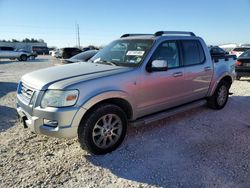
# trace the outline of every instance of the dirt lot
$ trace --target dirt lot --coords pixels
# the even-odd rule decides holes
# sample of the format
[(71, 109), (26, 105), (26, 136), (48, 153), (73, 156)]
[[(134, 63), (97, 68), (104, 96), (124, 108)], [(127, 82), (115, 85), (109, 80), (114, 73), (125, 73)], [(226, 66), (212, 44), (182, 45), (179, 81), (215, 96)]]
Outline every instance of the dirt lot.
[(235, 81), (230, 91), (233, 93), (224, 109), (220, 111), (216, 111), (203, 107), (178, 115), (150, 125), (138, 128), (129, 128), (127, 136), (121, 147), (113, 153), (102, 156), (92, 156), (80, 149), (77, 140), (56, 139), (34, 134), (23, 128), (16, 118), (15, 103), (15, 92), (18, 82), (23, 74), (37, 69), (57, 65), (57, 62), (47, 57), (40, 57), (35, 61), (24, 62), (0, 61), (0, 187), (102, 187), (218, 187), (250, 187), (250, 79), (245, 78), (241, 81)]

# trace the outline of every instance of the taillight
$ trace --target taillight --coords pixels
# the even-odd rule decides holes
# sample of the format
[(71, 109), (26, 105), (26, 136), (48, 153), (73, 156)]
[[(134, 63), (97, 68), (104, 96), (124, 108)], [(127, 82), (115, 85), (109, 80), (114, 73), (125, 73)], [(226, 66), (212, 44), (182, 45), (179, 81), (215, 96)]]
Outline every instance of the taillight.
[(236, 61), (235, 65), (238, 66), (242, 65), (243, 64), (239, 61)]

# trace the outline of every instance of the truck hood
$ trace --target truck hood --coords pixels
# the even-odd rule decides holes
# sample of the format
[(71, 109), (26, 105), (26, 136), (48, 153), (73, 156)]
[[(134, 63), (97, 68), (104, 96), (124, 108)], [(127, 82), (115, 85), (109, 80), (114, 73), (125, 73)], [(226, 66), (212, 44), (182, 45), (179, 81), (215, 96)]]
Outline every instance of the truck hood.
[[(97, 78), (104, 76), (107, 76), (127, 71), (131, 69), (131, 68), (108, 65), (92, 63), (84, 62), (79, 62), (81, 63), (76, 63), (72, 64), (57, 66), (43, 69), (29, 73), (24, 75), (21, 80), (25, 83), (31, 87), (35, 89), (42, 90), (48, 89), (49, 86), (53, 84), (55, 85), (55, 83), (64, 81), (64, 85), (65, 85), (65, 81), (71, 84), (81, 81), (85, 81)], [(55, 89), (62, 89), (60, 88), (52, 88)]]

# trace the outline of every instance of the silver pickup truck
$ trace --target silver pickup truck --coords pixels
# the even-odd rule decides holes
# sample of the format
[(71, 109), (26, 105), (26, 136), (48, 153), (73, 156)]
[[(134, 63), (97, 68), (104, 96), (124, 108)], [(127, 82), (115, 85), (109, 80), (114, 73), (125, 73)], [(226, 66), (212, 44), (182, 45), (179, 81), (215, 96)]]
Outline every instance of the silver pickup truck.
[(64, 138), (73, 138), (77, 136), (82, 148), (94, 154), (104, 154), (115, 150), (122, 142), (125, 136), (128, 125), (136, 126), (150, 123), (180, 112), (206, 104), (213, 109), (222, 109), (227, 102), (230, 88), (235, 76), (235, 59), (230, 57), (218, 59), (214, 62), (204, 41), (190, 32), (159, 31), (152, 35), (142, 34), (125, 34), (119, 39), (114, 41), (101, 50), (89, 61), (44, 69), (29, 73), (22, 77), (17, 90), (17, 110), (24, 127), (30, 128), (33, 132), (50, 136)]

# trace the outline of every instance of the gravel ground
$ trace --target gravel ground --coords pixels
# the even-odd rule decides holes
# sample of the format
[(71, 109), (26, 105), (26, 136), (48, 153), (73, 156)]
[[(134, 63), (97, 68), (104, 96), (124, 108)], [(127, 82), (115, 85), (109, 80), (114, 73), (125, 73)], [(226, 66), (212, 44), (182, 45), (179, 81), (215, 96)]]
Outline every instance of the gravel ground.
[(230, 98), (226, 107), (220, 111), (216, 111), (203, 107), (174, 116), (144, 127), (136, 128), (129, 128), (127, 136), (121, 147), (112, 153), (102, 156), (92, 156), (80, 149), (77, 140), (56, 139), (34, 134), (23, 128), (16, 118), (15, 103), (15, 92), (18, 81), (24, 73), (42, 68), (57, 65), (56, 61), (48, 57), (40, 57), (34, 61), (24, 62), (0, 61), (0, 187), (102, 187), (125, 187), (233, 187), (250, 187), (250, 79), (245, 78), (241, 81), (234, 81), (231, 90), (233, 94)]

